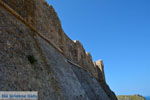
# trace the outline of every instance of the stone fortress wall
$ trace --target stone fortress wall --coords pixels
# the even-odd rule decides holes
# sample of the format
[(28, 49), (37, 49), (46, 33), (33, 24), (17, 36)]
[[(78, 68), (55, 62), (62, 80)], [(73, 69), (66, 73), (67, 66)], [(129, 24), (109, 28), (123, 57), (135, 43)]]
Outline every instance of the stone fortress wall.
[[(90, 53), (87, 53), (80, 42), (71, 40), (64, 32), (61, 26), (61, 23), (57, 15), (52, 6), (48, 5), (44, 0), (1, 0), (7, 4), (13, 9), (27, 21), (27, 23), (31, 24), (35, 29), (41, 33), (58, 48), (61, 50), (66, 57), (75, 63), (81, 66), (88, 71), (92, 73), (92, 75), (96, 77), (99, 80), (101, 80), (106, 79), (104, 77), (105, 76), (100, 76), (104, 74), (103, 68), (101, 68), (102, 64), (101, 61), (95, 62), (93, 63), (92, 57), (91, 57)], [(101, 75), (99, 73), (101, 73), (102, 72), (103, 73)], [(102, 71), (100, 72), (98, 71)]]
[(49, 5), (44, 1), (46, 0), (0, 0), (0, 2), (2, 2), (6, 4), (21, 16), (23, 19), (24, 20), (38, 32), (42, 34), (43, 37), (51, 43), (68, 59), (72, 62), (73, 62), (89, 72), (98, 80), (104, 89), (107, 94), (114, 95), (114, 99), (115, 97), (115, 95), (111, 91), (107, 85), (105, 79), (104, 70), (104, 66), (102, 61), (93, 62), (92, 57), (89, 52), (88, 54), (83, 47), (83, 45), (78, 41), (74, 41), (72, 40), (66, 35), (61, 26), (61, 23), (57, 15), (57, 14), (51, 5)]

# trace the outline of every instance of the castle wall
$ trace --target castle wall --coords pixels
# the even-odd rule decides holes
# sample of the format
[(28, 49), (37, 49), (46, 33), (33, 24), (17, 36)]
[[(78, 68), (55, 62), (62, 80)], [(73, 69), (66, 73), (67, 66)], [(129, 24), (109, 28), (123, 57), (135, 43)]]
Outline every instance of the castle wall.
[[(3, 91), (38, 91), (38, 100), (110, 100), (107, 95), (102, 88), (99, 83), (95, 78), (91, 76), (91, 74), (81, 68), (77, 67), (76, 65), (72, 65), (66, 61), (67, 59), (50, 44), (38, 35), (34, 35), (37, 33), (34, 31), (11, 12), (7, 9), (2, 6), (0, 1), (0, 90)], [(96, 97), (96, 99), (92, 99)]]
[[(62, 29), (61, 24), (53, 7), (48, 5), (44, 0), (0, 0), (0, 2), (2, 1), (9, 5), (16, 12), (23, 18), (23, 23), (21, 23), (20, 19), (16, 19), (16, 21), (14, 17), (7, 13), (10, 18), (4, 17), (4, 20), (0, 19), (0, 25), (6, 24), (6, 27), (10, 26), (6, 23), (11, 23), (14, 29), (7, 30), (2, 26), (5, 31), (0, 30), (1, 36), (0, 42), (3, 41), (8, 45), (5, 48), (4, 45), (0, 46), (2, 49), (0, 54), (4, 54), (9, 56), (3, 56), (4, 59), (0, 59), (0, 64), (4, 64), (9, 65), (7, 61), (3, 61), (11, 58), (6, 58), (11, 56), (14, 62), (12, 62), (13, 67), (11, 71), (16, 69), (16, 67), (21, 69), (22, 73), (24, 73), (24, 71), (29, 74), (25, 80), (21, 80), (22, 82), (26, 80), (32, 80), (30, 78), (32, 71), (38, 71), (35, 76), (31, 78), (36, 78), (36, 76), (41, 75), (39, 80), (35, 80), (40, 84), (35, 84), (25, 83), (29, 86), (23, 90), (29, 90), (31, 84), (33, 87), (37, 85), (37, 88), (31, 88), (32, 91), (38, 88), (43, 87), (43, 85), (47, 84), (47, 80), (43, 82), (42, 78), (47, 76), (47, 79), (54, 79), (58, 79), (61, 84), (55, 84), (56, 80), (54, 82), (49, 82), (50, 86), (48, 85), (43, 88), (46, 88), (52, 86), (51, 88), (56, 87), (55, 90), (50, 90), (50, 95), (54, 92), (58, 92), (61, 86), (61, 93), (66, 93), (66, 98), (68, 94), (66, 91), (69, 91), (71, 86), (74, 89), (70, 93), (71, 97), (77, 94), (76, 99), (80, 95), (76, 89), (77, 88), (82, 92), (86, 99), (86, 95), (85, 92), (88, 91), (82, 83), (83, 79), (85, 82), (87, 79), (91, 80), (90, 85), (86, 87), (91, 87), (95, 90), (96, 88), (91, 86), (94, 82), (96, 86), (100, 85), (96, 82), (96, 80), (92, 81), (94, 79), (89, 79), (88, 72), (90, 72), (97, 80), (102, 79), (100, 83), (107, 95), (105, 96), (108, 100), (107, 96), (115, 96), (111, 91), (105, 82), (104, 73), (103, 67), (99, 66), (99, 63), (92, 64), (94, 63), (90, 54), (86, 52), (82, 45), (79, 41), (73, 41), (64, 33)], [(33, 66), (28, 63), (30, 62), (25, 62), (27, 58), (21, 56), (26, 56), (28, 55), (34, 55), (40, 62)], [(76, 63), (82, 67), (83, 72), (79, 73), (76, 69), (71, 69), (70, 64), (66, 63), (66, 58), (71, 60), (72, 62)], [(5, 70), (1, 69), (0, 71), (2, 71), (15, 78), (12, 82), (17, 81), (18, 83), (14, 85), (14, 88), (9, 87), (9, 89), (14, 90), (18, 90), (18, 89), (22, 90), (22, 88), (16, 86), (22, 84), (16, 79), (17, 75), (11, 74)], [(29, 33), (34, 34), (34, 35), (38, 33), (42, 34), (42, 39), (41, 44), (33, 43), (38, 38), (31, 39), (31, 36), (26, 35)], [(61, 55), (52, 47), (46, 43), (43, 43), (44, 40), (48, 41), (48, 43), (52, 43), (63, 52), (63, 56)], [(7, 34), (13, 34), (8, 36), (13, 36), (9, 38), (12, 43), (16, 40), (16, 43), (13, 44), (14, 48), (11, 48), (11, 42), (5, 40), (7, 40)], [(14, 50), (14, 54), (12, 56), (12, 52), (5, 52), (8, 50)], [(85, 89), (80, 89), (82, 84)], [(35, 27), (36, 32), (31, 28), (32, 25), (34, 29)], [(24, 21), (25, 20), (29, 25), (25, 24)], [(79, 77), (83, 75), (88, 75), (84, 77)], [(6, 88), (8, 84), (3, 84)], [(60, 96), (56, 96), (53, 98), (62, 97)], [(42, 48), (42, 51), (36, 48)], [(3, 68), (3, 65), (0, 65), (0, 68)], [(72, 99), (63, 99), (66, 100), (74, 100)], [(1, 90), (5, 90), (1, 86)], [(57, 71), (53, 74), (52, 71)], [(17, 33), (18, 38), (15, 37)], [(31, 67), (34, 69), (30, 71)], [(80, 82), (73, 80), (78, 80), (82, 82)], [(86, 81), (85, 83), (87, 86), (88, 84)], [(57, 95), (64, 95), (58, 93)], [(19, 45), (22, 48), (18, 48)], [(31, 47), (35, 45), (37, 47)], [(83, 69), (86, 69), (85, 73)], [(7, 83), (7, 80), (3, 81)], [(116, 100), (113, 97), (112, 100)], [(7, 49), (6, 50), (2, 51), (3, 49)], [(26, 29), (21, 29), (23, 27)], [(30, 69), (26, 71), (25, 69)], [(77, 86), (74, 82), (78, 84)], [(19, 42), (17, 39), (20, 39)], [(26, 38), (25, 40), (21, 40)], [(45, 55), (43, 56), (43, 52)], [(66, 85), (69, 84), (70, 86)], [(81, 99), (85, 100), (84, 98)], [(1, 17), (1, 11), (0, 14)], [(43, 72), (48, 71), (49, 72)], [(44, 90), (38, 90), (43, 91)], [(8, 70), (9, 72), (9, 67)], [(52, 77), (51, 75), (52, 72)]]
[(82, 45), (79, 41), (75, 42), (70, 39), (64, 32), (61, 26), (61, 23), (55, 11), (52, 6), (50, 6), (43, 0), (1, 0), (3, 1), (16, 11), (19, 14), (29, 23), (36, 28), (36, 30), (43, 34), (46, 38), (54, 44), (63, 51), (64, 55), (69, 59), (78, 64), (89, 71), (90, 72), (96, 77), (97, 73), (96, 74), (96, 69), (94, 66), (92, 58), (84, 49)]

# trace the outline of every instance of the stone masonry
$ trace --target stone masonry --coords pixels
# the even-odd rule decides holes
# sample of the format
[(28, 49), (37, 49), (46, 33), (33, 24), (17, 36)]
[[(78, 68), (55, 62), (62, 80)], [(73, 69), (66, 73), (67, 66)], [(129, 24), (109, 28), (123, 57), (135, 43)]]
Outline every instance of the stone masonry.
[[(2, 2), (4, 3), (12, 9), (13, 9), (15, 13), (19, 14), (23, 19), (27, 23), (30, 25), (45, 38), (49, 41), (62, 52), (64, 57), (74, 63), (78, 65), (83, 69), (90, 73), (99, 83), (105, 92), (108, 97), (112, 100), (117, 100), (117, 99), (114, 93), (111, 91), (106, 83), (104, 71), (104, 66), (102, 61), (93, 62), (91, 54), (86, 52), (83, 46), (80, 42), (76, 40), (74, 41), (72, 40), (66, 35), (61, 26), (61, 23), (57, 15), (57, 14), (51, 5), (49, 5), (43, 0), (0, 0), (0, 2)], [(22, 43), (26, 46), (21, 45), (18, 41), (17, 43), (14, 43), (14, 45), (18, 43), (18, 45), (22, 46), (25, 48), (25, 52), (27, 51), (29, 52), (28, 56), (30, 54), (30, 50), (28, 50), (27, 45), (26, 43)], [(8, 47), (6, 48), (11, 48), (11, 44), (13, 43), (13, 40), (10, 39), (10, 41), (6, 42)], [(77, 69), (74, 68), (73, 70), (75, 74), (82, 74), (75, 71), (77, 70)], [(39, 38), (34, 39), (40, 41), (42, 45), (43, 44)], [(1, 22), (0, 24), (4, 23), (5, 25), (6, 23), (7, 22), (2, 22), (2, 20), (0, 20)], [(26, 29), (20, 29), (20, 31), (23, 30), (29, 30), (29, 29), (24, 28)], [(19, 23), (22, 27), (26, 27), (24, 25)], [(44, 66), (44, 62), (41, 62), (41, 65)], [(14, 30), (8, 30), (10, 31), (5, 33), (8, 33)], [(42, 70), (44, 68), (38, 67)], [(57, 85), (59, 90), (59, 88), (61, 86)], [(32, 43), (33, 45), (38, 43)], [(43, 49), (43, 50), (47, 50), (47, 48)], [(52, 59), (50, 58), (46, 57), (48, 58), (46, 59)], [(19, 27), (19, 25), (15, 26), (18, 27)], [(1, 33), (3, 31), (1, 30), (0, 30)], [(16, 19), (17, 25), (18, 23)], [(23, 53), (22, 51), (22, 55), (24, 55)], [(38, 54), (34, 52), (34, 53), (38, 55)], [(47, 58), (43, 58), (41, 59), (45, 59)], [(53, 82), (50, 84), (54, 84)], [(84, 94), (85, 93), (81, 90), (83, 93)], [(27, 44), (30, 45), (30, 44), (31, 43)], [(62, 59), (64, 59), (63, 56)], [(61, 92), (60, 95), (62, 95)], [(28, 32), (31, 33), (30, 31)], [(24, 37), (26, 36), (21, 36)], [(2, 41), (1, 39), (0, 42)], [(20, 49), (15, 49), (18, 50)], [(55, 90), (50, 90), (53, 91)]]

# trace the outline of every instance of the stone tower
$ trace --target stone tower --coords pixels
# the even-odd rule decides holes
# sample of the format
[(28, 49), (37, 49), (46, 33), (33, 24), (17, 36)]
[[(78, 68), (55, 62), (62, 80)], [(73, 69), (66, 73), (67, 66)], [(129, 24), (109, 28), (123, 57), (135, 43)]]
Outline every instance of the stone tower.
[(101, 60), (99, 60), (95, 62), (95, 67), (97, 68), (98, 74), (98, 80), (101, 82), (106, 82), (105, 79), (104, 66), (103, 61)]

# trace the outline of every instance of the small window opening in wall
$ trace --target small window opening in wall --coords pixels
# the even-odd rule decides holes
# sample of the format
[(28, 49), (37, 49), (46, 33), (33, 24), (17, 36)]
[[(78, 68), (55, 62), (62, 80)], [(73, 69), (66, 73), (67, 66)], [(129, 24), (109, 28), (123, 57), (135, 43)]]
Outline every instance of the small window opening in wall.
[(34, 64), (36, 61), (37, 63), (37, 61), (33, 55), (28, 55), (27, 57), (29, 62), (32, 64)]

